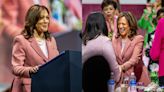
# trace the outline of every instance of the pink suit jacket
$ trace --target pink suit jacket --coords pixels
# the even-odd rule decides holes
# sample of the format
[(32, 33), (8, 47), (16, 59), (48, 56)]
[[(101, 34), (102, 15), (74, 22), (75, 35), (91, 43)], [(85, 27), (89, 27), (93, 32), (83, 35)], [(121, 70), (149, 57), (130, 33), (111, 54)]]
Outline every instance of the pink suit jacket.
[(150, 51), (150, 55), (153, 60), (159, 60), (159, 68), (158, 75), (160, 76), (164, 76), (164, 18), (161, 18), (158, 22), (155, 32), (155, 36), (153, 41), (151, 50)]
[[(3, 17), (6, 28), (5, 26), (5, 33), (12, 37), (14, 37), (16, 35), (20, 34), (20, 32), (21, 32), (23, 28), (25, 23), (25, 19), (26, 13), (31, 6), (35, 4), (34, 3), (33, 0), (4, 0), (3, 4), (2, 5)], [(55, 20), (51, 18), (50, 21), (49, 31), (53, 32), (57, 32), (61, 31), (66, 30), (65, 26), (59, 25), (59, 23)], [(49, 7), (48, 4), (48, 0), (39, 0), (41, 5), (46, 5), (44, 6)], [(50, 8), (49, 9), (50, 11)]]
[[(122, 83), (124, 76), (130, 76), (131, 72), (134, 72), (135, 74), (134, 68), (137, 64), (137, 67), (139, 67), (141, 68), (137, 71), (141, 71), (141, 75), (140, 72), (136, 72), (138, 73), (134, 75), (138, 76), (138, 74), (140, 78), (141, 79), (137, 79), (140, 81), (145, 83), (145, 85), (149, 84), (150, 82), (149, 75), (148, 77), (148, 72), (144, 72), (147, 71), (146, 67), (142, 67), (144, 66), (143, 63), (142, 59), (143, 43), (144, 39), (143, 36), (139, 35), (133, 38), (133, 40), (128, 39), (128, 40), (122, 53), (121, 55), (121, 38), (119, 37), (120, 38), (113, 37), (112, 41), (114, 49), (116, 56), (117, 61), (119, 65), (121, 65), (124, 69), (120, 82), (121, 83)], [(142, 69), (144, 70), (139, 70)]]
[[(48, 58), (45, 56), (37, 43), (34, 37), (27, 40), (28, 39), (25, 39), (23, 35), (19, 35), (15, 37), (13, 47), (12, 56), (12, 60), (13, 72), (16, 77), (15, 78), (13, 82), (13, 85), (12, 92), (31, 92), (31, 79), (29, 73), (29, 69), (32, 67), (45, 64), (47, 62), (57, 56), (59, 53), (56, 46), (56, 42), (54, 38), (52, 36), (51, 39), (46, 40), (47, 47), (48, 51)], [(23, 89), (23, 91), (21, 90), (19, 89)], [(23, 84), (23, 86), (20, 85)]]

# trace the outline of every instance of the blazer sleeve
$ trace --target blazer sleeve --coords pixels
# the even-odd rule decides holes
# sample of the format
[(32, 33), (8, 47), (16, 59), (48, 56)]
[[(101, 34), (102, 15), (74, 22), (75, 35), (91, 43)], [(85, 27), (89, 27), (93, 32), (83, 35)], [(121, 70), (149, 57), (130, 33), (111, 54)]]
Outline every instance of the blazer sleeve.
[(20, 40), (22, 39), (16, 36), (14, 40), (12, 54), (12, 59), (11, 63), (12, 63), (13, 72), (16, 76), (25, 77), (30, 77), (29, 72), (29, 71), (31, 67), (28, 67), (24, 66), (26, 54), (25, 56), (25, 49), (23, 43), (24, 42)]
[(109, 40), (107, 41), (106, 42), (103, 46), (103, 55), (107, 60), (110, 68), (113, 73), (114, 73), (116, 82), (118, 82), (120, 80), (121, 72), (119, 68), (119, 66), (116, 60), (116, 58), (115, 53), (113, 49), (112, 42)]
[(133, 39), (137, 42), (133, 45), (135, 46), (133, 51), (132, 54), (132, 55), (129, 60), (122, 65), (121, 65), (123, 70), (125, 71), (137, 64), (139, 64), (137, 63), (141, 60), (139, 59), (142, 59), (143, 43), (144, 39), (143, 36), (138, 36), (137, 39)]
[(162, 38), (162, 31), (164, 30), (163, 26), (162, 28), (164, 21), (163, 23), (164, 19), (162, 19), (162, 20), (158, 22), (158, 24), (156, 28), (155, 35), (152, 45), (152, 48), (150, 50), (150, 55), (152, 59), (156, 61), (157, 60), (159, 60), (161, 46)]

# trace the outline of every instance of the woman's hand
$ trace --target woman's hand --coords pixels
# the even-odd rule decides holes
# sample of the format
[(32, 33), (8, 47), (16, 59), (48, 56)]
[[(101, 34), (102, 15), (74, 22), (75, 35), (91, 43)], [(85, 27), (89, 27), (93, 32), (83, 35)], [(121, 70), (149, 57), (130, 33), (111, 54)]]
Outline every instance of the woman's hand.
[(35, 67), (31, 67), (29, 71), (31, 73), (35, 73), (39, 70), (39, 66), (33, 66)]

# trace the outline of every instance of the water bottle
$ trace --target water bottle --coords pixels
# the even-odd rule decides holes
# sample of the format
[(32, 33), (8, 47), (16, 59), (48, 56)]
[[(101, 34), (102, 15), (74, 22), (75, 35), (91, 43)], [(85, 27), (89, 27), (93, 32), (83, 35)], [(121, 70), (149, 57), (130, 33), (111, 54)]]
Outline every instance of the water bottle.
[(111, 72), (111, 76), (109, 80), (108, 81), (108, 92), (114, 92), (115, 88), (115, 85), (114, 74), (115, 73)]
[(129, 83), (130, 88), (130, 92), (137, 92), (137, 91), (136, 88), (137, 90), (136, 85), (136, 77), (133, 71), (130, 76), (130, 85)]
[(144, 92), (144, 83), (142, 82), (138, 82), (137, 84), (138, 88), (137, 86), (137, 92)]
[(119, 92), (130, 92), (128, 91), (129, 89), (129, 77), (128, 76), (124, 76), (123, 81), (123, 83), (121, 85), (121, 91)]

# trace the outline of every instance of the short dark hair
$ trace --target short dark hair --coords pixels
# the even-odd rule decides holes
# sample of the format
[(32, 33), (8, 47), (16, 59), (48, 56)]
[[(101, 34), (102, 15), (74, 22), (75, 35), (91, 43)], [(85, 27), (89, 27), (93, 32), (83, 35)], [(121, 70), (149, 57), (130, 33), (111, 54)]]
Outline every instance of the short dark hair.
[(108, 36), (108, 32), (106, 23), (105, 18), (102, 13), (98, 12), (94, 12), (96, 13), (92, 13), (88, 15), (86, 22), (85, 29), (82, 35), (82, 39), (85, 46), (87, 42), (88, 41), (94, 39), (100, 35), (102, 34), (103, 35)]
[[(32, 37), (34, 33), (34, 29), (37, 29), (35, 27), (40, 18), (40, 15), (43, 10), (46, 10), (48, 13), (49, 15), (49, 11), (48, 8), (42, 5), (37, 5), (37, 4), (32, 6), (28, 9), (25, 19), (25, 25), (23, 30), (22, 33), (26, 39), (28, 39)], [(46, 39), (49, 38), (50, 38), (50, 32), (49, 34), (48, 29), (46, 33), (45, 31), (44, 34)]]
[(164, 13), (164, 7), (163, 7), (157, 11), (157, 15), (156, 18), (159, 19), (157, 18), (161, 15), (160, 14)]
[(117, 9), (117, 7), (118, 7), (116, 2), (112, 0), (103, 0), (102, 5), (101, 3), (101, 8), (103, 11), (104, 7), (105, 7), (109, 5), (111, 5), (115, 8), (113, 9)]
[[(137, 21), (137, 20), (134, 15), (133, 16), (131, 12), (121, 12), (118, 17), (117, 24), (119, 20), (119, 19), (123, 17), (125, 17), (128, 22), (130, 29), (131, 30), (129, 34), (128, 35), (129, 38), (133, 38), (137, 33), (138, 28)], [(119, 30), (118, 32), (118, 36), (120, 36)], [(118, 26), (117, 27), (118, 29)]]

